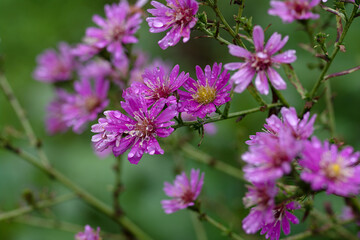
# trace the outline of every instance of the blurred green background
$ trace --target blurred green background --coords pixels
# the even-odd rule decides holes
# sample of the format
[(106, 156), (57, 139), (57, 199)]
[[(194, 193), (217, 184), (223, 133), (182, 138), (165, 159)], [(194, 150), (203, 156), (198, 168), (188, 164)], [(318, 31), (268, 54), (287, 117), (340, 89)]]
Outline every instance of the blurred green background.
[[(0, 0), (0, 52), (5, 60), (4, 69), (10, 83), (24, 108), (36, 133), (44, 143), (44, 148), (54, 166), (75, 182), (82, 186), (99, 198), (111, 205), (111, 197), (114, 178), (112, 167), (115, 160), (111, 157), (101, 160), (94, 154), (90, 144), (91, 132), (86, 130), (81, 136), (70, 132), (53, 136), (47, 136), (44, 126), (45, 108), (54, 95), (52, 87), (32, 79), (32, 72), (36, 66), (35, 57), (47, 48), (55, 48), (60, 40), (73, 44), (80, 42), (88, 26), (94, 26), (91, 20), (93, 14), (103, 15), (103, 5), (112, 1), (66, 0)], [(175, 240), (196, 239), (192, 215), (189, 211), (181, 211), (167, 216), (161, 208), (160, 201), (167, 198), (162, 190), (164, 181), (173, 182), (175, 167), (179, 162), (184, 165), (188, 174), (192, 167), (199, 168), (205, 172), (205, 184), (201, 196), (204, 211), (221, 222), (229, 224), (234, 230), (242, 234), (241, 221), (249, 211), (243, 209), (242, 200), (246, 188), (241, 182), (209, 167), (181, 157), (178, 153), (171, 153), (169, 146), (163, 141), (161, 145), (167, 152), (162, 156), (144, 156), (138, 165), (132, 165), (127, 161), (123, 162), (123, 179), (125, 190), (121, 196), (121, 203), (127, 215), (145, 231), (155, 239), (171, 239)], [(22, 197), (25, 188), (32, 191), (36, 197), (45, 191), (58, 196), (69, 191), (60, 184), (51, 180), (44, 174), (12, 154), (0, 149), (0, 212), (10, 211), (26, 204)], [(181, 43), (164, 51), (158, 47), (157, 42), (164, 34), (150, 34), (145, 20), (139, 33), (140, 39), (139, 46), (153, 57), (158, 56), (172, 63), (179, 63), (182, 70), (189, 72), (194, 77), (195, 64), (203, 67), (216, 61), (226, 63), (236, 60), (228, 52), (227, 47), (219, 44), (213, 39), (202, 38), (192, 39), (186, 44)], [(247, 0), (244, 16), (248, 17), (253, 16), (253, 23), (265, 27), (272, 24), (266, 34), (267, 38), (276, 31), (283, 35), (289, 35), (290, 39), (284, 49), (296, 49), (298, 59), (293, 65), (303, 84), (308, 90), (320, 74), (318, 69), (309, 69), (307, 64), (316, 64), (317, 60), (297, 45), (301, 43), (308, 43), (308, 38), (297, 23), (283, 24), (279, 18), (267, 15), (269, 0)], [(228, 120), (217, 124), (218, 132), (215, 136), (206, 136), (200, 149), (220, 160), (236, 166), (242, 165), (240, 155), (246, 150), (244, 142), (249, 135), (261, 130), (267, 113), (258, 113), (248, 116), (237, 124), (234, 120)], [(331, 80), (334, 97), (337, 137), (358, 150), (360, 146), (359, 104), (360, 100), (360, 71), (353, 74)], [(89, 224), (94, 227), (99, 226), (105, 231), (116, 233), (120, 232), (117, 225), (79, 200), (73, 200), (51, 208), (53, 211), (35, 212), (35, 216), (66, 221), (82, 226)], [(13, 240), (36, 240), (47, 239), (56, 240), (73, 239), (74, 233), (25, 224), (15, 220), (0, 223), (0, 239)], [(329, 71), (329, 74), (360, 65), (360, 19), (357, 18), (345, 40), (346, 52), (339, 54)], [(22, 128), (13, 111), (2, 93), (0, 96), (0, 133), (8, 135), (17, 131), (20, 138), (13, 142), (31, 151), (22, 132)], [(258, 105), (246, 91), (235, 96), (230, 111), (244, 110)], [(303, 103), (292, 85), (288, 82), (288, 89), (283, 93), (289, 102), (299, 110), (303, 107)], [(322, 200), (331, 201), (336, 212), (340, 213), (343, 204), (340, 198), (323, 195), (317, 199), (316, 206), (319, 210), (323, 209)], [(230, 0), (222, 0), (220, 5), (228, 21), (233, 23), (233, 16), (238, 11), (236, 5), (229, 5)], [(219, 231), (205, 223), (204, 225), (209, 239), (225, 239)], [(323, 139), (328, 138), (329, 134), (318, 117), (316, 135)], [(332, 35), (330, 43), (336, 35), (335, 20), (326, 32)], [(300, 232), (306, 228), (308, 222), (292, 227), (292, 232)], [(324, 104), (322, 99), (312, 112), (321, 113), (324, 109)], [(182, 129), (175, 132), (173, 138), (181, 136), (186, 130)], [(195, 135), (192, 143), (195, 147), (200, 137)], [(257, 234), (245, 239), (263, 239)], [(322, 17), (327, 18), (329, 14), (321, 10)], [(201, 36), (201, 33), (194, 31), (191, 36)], [(225, 39), (230, 37), (226, 33), (220, 32)], [(298, 210), (298, 217), (303, 214)], [(207, 9), (201, 6), (200, 11)], [(278, 71), (284, 76), (283, 71)]]

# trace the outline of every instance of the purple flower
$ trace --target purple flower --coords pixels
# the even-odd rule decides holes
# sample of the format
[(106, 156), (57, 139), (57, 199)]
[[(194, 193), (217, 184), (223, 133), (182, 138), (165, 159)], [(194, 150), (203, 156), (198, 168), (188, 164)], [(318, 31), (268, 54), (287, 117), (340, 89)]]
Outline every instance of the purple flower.
[(282, 131), (276, 139), (271, 135), (263, 135), (260, 143), (249, 147), (249, 151), (242, 155), (242, 159), (248, 164), (243, 168), (245, 179), (252, 182), (261, 182), (274, 181), (291, 172), (291, 163), (301, 150), (302, 144), (297, 141), (288, 131)]
[(231, 100), (229, 91), (231, 90), (231, 86), (227, 85), (229, 80), (230, 74), (225, 70), (221, 73), (222, 64), (214, 63), (212, 70), (208, 64), (205, 68), (205, 72), (198, 66), (196, 66), (196, 74), (198, 79), (196, 82), (194, 79), (190, 78), (185, 82), (183, 86), (188, 92), (183, 91), (179, 90), (180, 100), (180, 111), (185, 112), (197, 117), (204, 118), (208, 114), (212, 113), (216, 111), (216, 106), (220, 106)]
[(150, 28), (150, 32), (155, 33), (163, 32), (170, 28), (172, 29), (168, 32), (167, 32), (165, 37), (161, 40), (158, 43), (161, 48), (165, 50), (167, 47), (176, 45), (179, 41), (182, 36), (183, 38), (183, 43), (187, 42), (190, 38), (190, 29), (194, 27), (198, 19), (195, 16), (198, 10), (198, 5), (197, 1), (193, 0), (166, 0), (168, 7), (156, 1), (152, 1), (151, 5), (155, 7), (155, 9), (148, 9), (148, 12), (152, 14), (155, 17), (149, 17), (145, 20), (148, 22)]
[(48, 111), (47, 128), (51, 134), (65, 131), (67, 128), (72, 127), (73, 131), (80, 134), (84, 129), (87, 123), (88, 122), (96, 119), (98, 114), (108, 105), (107, 93), (109, 88), (109, 82), (100, 77), (94, 80), (94, 87), (90, 86), (92, 81), (84, 77), (82, 80), (74, 83), (76, 93), (70, 94), (63, 90), (58, 90), (56, 99), (49, 104)]
[(98, 15), (93, 15), (93, 21), (101, 28), (89, 27), (86, 32), (85, 43), (88, 47), (79, 44), (77, 51), (79, 55), (83, 49), (83, 54), (87, 54), (90, 55), (96, 52), (96, 49), (100, 50), (106, 48), (107, 51), (113, 54), (114, 60), (118, 63), (127, 59), (123, 45), (124, 44), (138, 43), (138, 39), (134, 35), (140, 27), (141, 20), (141, 13), (132, 12), (127, 1), (125, 0), (121, 0), (119, 4), (105, 5), (105, 10), (106, 20)]
[(273, 222), (274, 218), (273, 214), (273, 210), (275, 206), (275, 197), (278, 191), (277, 188), (273, 182), (268, 182), (264, 183), (256, 183), (252, 186), (247, 186), (248, 191), (243, 199), (244, 207), (248, 208), (252, 207), (248, 216), (244, 218), (242, 222), (242, 226), (244, 230), (247, 234), (251, 234), (255, 233), (259, 230), (266, 224)]
[(358, 161), (360, 154), (359, 152), (353, 153), (353, 147), (346, 147), (339, 151), (336, 145), (330, 144), (326, 140), (323, 145), (315, 136), (312, 140), (305, 143), (305, 147), (303, 151), (303, 155), (299, 162), (299, 163), (304, 169), (301, 174), (301, 179), (311, 184), (311, 188), (316, 191), (324, 189), (329, 194), (335, 194), (343, 196), (350, 196), (358, 194), (360, 189), (360, 165), (358, 165)]
[(250, 140), (246, 142), (249, 145), (259, 144), (258, 143), (263, 135), (271, 135), (277, 137), (280, 131), (290, 131), (293, 137), (299, 140), (305, 140), (309, 138), (312, 134), (314, 130), (313, 126), (316, 118), (316, 114), (315, 113), (309, 121), (310, 113), (308, 112), (304, 114), (303, 119), (298, 119), (295, 108), (292, 107), (288, 108), (283, 107), (281, 110), (282, 117), (281, 119), (275, 115), (271, 115), (270, 117), (266, 119), (266, 124), (264, 124), (265, 132), (260, 132), (255, 135), (250, 136)]
[(299, 221), (296, 216), (289, 212), (287, 211), (289, 210), (293, 211), (293, 210), (301, 208), (301, 206), (296, 202), (291, 202), (287, 204), (282, 204), (278, 206), (273, 210), (274, 214), (274, 221), (263, 226), (261, 231), (260, 234), (264, 234), (266, 233), (265, 237), (266, 239), (275, 240), (279, 240), (281, 232), (281, 227), (285, 235), (291, 234), (290, 233), (290, 225), (289, 221), (293, 223), (298, 225)]
[(185, 83), (184, 82), (188, 80), (190, 74), (183, 72), (179, 73), (180, 68), (177, 64), (168, 75), (163, 68), (161, 67), (156, 67), (151, 70), (145, 68), (145, 73), (142, 75), (143, 79), (143, 83), (134, 83), (131, 87), (135, 93), (135, 94), (139, 93), (143, 94), (149, 106), (160, 99), (165, 99), (169, 102), (176, 103), (176, 97), (172, 94)]
[(195, 201), (199, 195), (201, 191), (203, 185), (204, 179), (204, 173), (201, 174), (199, 179), (200, 170), (196, 170), (192, 169), (189, 179), (183, 171), (181, 175), (177, 175), (173, 185), (167, 182), (164, 183), (164, 191), (166, 195), (174, 199), (168, 200), (162, 200), (161, 203), (164, 210), (167, 214), (173, 213), (181, 209), (184, 209), (190, 206), (193, 206)]
[(74, 60), (74, 56), (71, 54), (71, 50), (69, 45), (65, 43), (59, 43), (59, 53), (52, 49), (47, 50), (43, 53), (37, 57), (37, 61), (38, 65), (33, 74), (34, 79), (41, 81), (46, 82), (52, 83), (60, 81), (66, 81), (71, 79), (74, 68), (75, 69), (76, 65)]
[(75, 235), (75, 240), (102, 240), (102, 238), (100, 236), (100, 228), (98, 227), (96, 231), (96, 232), (88, 225), (85, 226), (85, 231), (83, 232), (79, 232), (79, 233)]
[(64, 105), (67, 101), (67, 99), (72, 98), (71, 94), (70, 94), (65, 91), (61, 89), (57, 89), (56, 91), (56, 95), (57, 95), (54, 101), (50, 102), (48, 106), (47, 105), (46, 120), (46, 128), (48, 133), (52, 135), (58, 133), (65, 132), (69, 129), (66, 123), (63, 118), (63, 114), (62, 109)]
[(238, 62), (225, 64), (225, 68), (229, 70), (239, 70), (230, 78), (236, 86), (234, 91), (240, 93), (244, 91), (246, 87), (250, 84), (256, 73), (255, 86), (261, 94), (268, 95), (269, 89), (267, 78), (269, 79), (274, 88), (281, 90), (286, 89), (286, 84), (282, 78), (273, 67), (277, 67), (283, 63), (293, 63), (296, 59), (295, 50), (289, 50), (274, 56), (274, 54), (282, 49), (288, 40), (288, 36), (281, 40), (281, 35), (275, 32), (270, 38), (264, 48), (264, 30), (258, 25), (253, 28), (253, 38), (255, 49), (255, 53), (252, 53), (241, 47), (230, 44), (229, 47), (229, 51), (231, 55), (241, 58), (246, 61), (242, 63)]
[(125, 102), (121, 102), (121, 107), (131, 116), (127, 116), (118, 111), (104, 111), (106, 118), (99, 118), (98, 123), (92, 126), (92, 132), (98, 133), (92, 137), (92, 142), (94, 142), (97, 151), (102, 151), (109, 147), (112, 148), (113, 153), (116, 157), (123, 153), (128, 149), (132, 148), (128, 154), (128, 160), (133, 164), (137, 164), (140, 160), (144, 153), (152, 154), (162, 154), (164, 153), (155, 137), (167, 137), (175, 130), (169, 126), (174, 124), (176, 122), (170, 121), (177, 113), (175, 106), (171, 105), (164, 109), (166, 101), (164, 99), (157, 101), (148, 111), (148, 106), (143, 96), (134, 94), (129, 88), (123, 95)]
[(294, 21), (295, 20), (315, 19), (319, 18), (319, 15), (311, 12), (312, 8), (313, 8), (321, 2), (321, 0), (291, 0), (279, 1), (271, 0), (270, 4), (272, 8), (267, 11), (271, 15), (279, 16), (283, 21), (289, 23)]

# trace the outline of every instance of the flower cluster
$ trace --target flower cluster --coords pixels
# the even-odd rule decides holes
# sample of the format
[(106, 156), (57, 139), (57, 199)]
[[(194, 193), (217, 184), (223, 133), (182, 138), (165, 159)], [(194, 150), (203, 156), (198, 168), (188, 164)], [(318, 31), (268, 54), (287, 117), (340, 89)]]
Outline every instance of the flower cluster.
[[(297, 218), (289, 212), (299, 208), (299, 203), (292, 201), (275, 204), (275, 197), (278, 191), (276, 186), (276, 182), (285, 175), (290, 174), (293, 169), (292, 165), (297, 157), (299, 157), (304, 147), (305, 142), (313, 132), (313, 127), (316, 115), (309, 119), (309, 113), (304, 114), (303, 119), (299, 119), (294, 108), (281, 108), (282, 120), (275, 115), (270, 116), (266, 121), (264, 132), (260, 132), (250, 137), (250, 140), (246, 143), (250, 145), (248, 152), (242, 155), (242, 158), (247, 164), (244, 169), (244, 178), (254, 185), (249, 187), (249, 191), (244, 199), (244, 203), (246, 207), (252, 207), (249, 214), (243, 221), (243, 228), (248, 233), (254, 233), (261, 229), (261, 234), (266, 234), (266, 238), (275, 239), (279, 239), (282, 227), (284, 234), (290, 234), (290, 228), (289, 221), (296, 225), (299, 222)], [(256, 219), (261, 219), (257, 223)]]
[[(254, 233), (261, 229), (261, 234), (266, 234), (266, 238), (277, 240), (280, 239), (281, 227), (285, 235), (290, 233), (290, 222), (297, 224), (298, 220), (290, 211), (300, 208), (299, 204), (293, 201), (274, 204), (278, 189), (275, 184), (284, 176), (293, 173), (300, 176), (298, 180), (308, 183), (312, 191), (320, 191), (324, 190), (328, 193), (348, 197), (358, 194), (360, 190), (360, 167), (357, 163), (360, 155), (359, 151), (354, 153), (352, 147), (345, 147), (340, 151), (336, 145), (326, 142), (322, 143), (315, 137), (309, 140), (313, 133), (316, 115), (310, 118), (309, 111), (299, 120), (294, 108), (281, 108), (282, 119), (273, 114), (266, 121), (263, 132), (259, 132), (254, 135), (250, 136), (250, 140), (246, 142), (249, 146), (249, 150), (241, 158), (248, 164), (243, 168), (245, 179), (252, 183), (244, 199), (244, 205), (252, 208), (249, 215), (243, 221), (243, 228), (248, 233)], [(293, 167), (297, 165), (297, 169)]]
[[(205, 74), (198, 65), (197, 70), (198, 82), (189, 77), (188, 73), (180, 72), (180, 68), (177, 64), (168, 75), (162, 67), (156, 67), (152, 69), (146, 69), (142, 77), (144, 82), (136, 82), (124, 91), (123, 96), (124, 100), (120, 106), (130, 115), (128, 116), (123, 114), (119, 111), (105, 111), (106, 118), (99, 118), (98, 123), (92, 126), (92, 132), (96, 133), (92, 139), (95, 145), (95, 149), (100, 152), (110, 148), (115, 156), (122, 154), (127, 150), (131, 149), (128, 155), (129, 161), (134, 164), (138, 163), (144, 153), (152, 154), (163, 154), (164, 152), (160, 147), (156, 137), (164, 138), (169, 136), (174, 131), (170, 126), (176, 123), (171, 120), (181, 112), (187, 113), (192, 117), (199, 117), (204, 118), (209, 114), (216, 112), (215, 106), (220, 106), (230, 100), (229, 94), (230, 88), (227, 84), (230, 76), (225, 71), (221, 74), (221, 68), (222, 64), (215, 63), (212, 70), (210, 66), (205, 66)], [(190, 93), (178, 90), (181, 86), (190, 91)], [(180, 95), (178, 100), (175, 95)], [(189, 111), (189, 104), (192, 108)]]

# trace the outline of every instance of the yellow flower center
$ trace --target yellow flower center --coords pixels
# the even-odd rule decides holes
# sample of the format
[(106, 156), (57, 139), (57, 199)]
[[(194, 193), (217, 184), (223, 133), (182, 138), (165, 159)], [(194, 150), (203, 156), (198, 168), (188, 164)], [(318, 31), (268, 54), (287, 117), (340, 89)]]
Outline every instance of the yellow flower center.
[(339, 178), (342, 174), (342, 170), (341, 166), (337, 163), (332, 163), (334, 164), (330, 164), (328, 168), (328, 173), (329, 177), (335, 178)]
[(192, 96), (198, 103), (203, 104), (208, 104), (214, 101), (216, 97), (216, 89), (207, 85), (205, 86), (199, 86), (197, 91), (195, 95), (194, 93)]

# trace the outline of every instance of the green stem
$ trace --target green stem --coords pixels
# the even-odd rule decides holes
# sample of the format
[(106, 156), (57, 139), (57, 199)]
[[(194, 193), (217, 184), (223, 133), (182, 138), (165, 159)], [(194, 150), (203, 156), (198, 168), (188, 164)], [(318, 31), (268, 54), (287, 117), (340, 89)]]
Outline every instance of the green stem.
[(191, 218), (194, 228), (197, 239), (198, 240), (207, 240), (207, 237), (206, 232), (203, 225), (199, 220), (196, 214), (192, 212), (190, 212)]
[[(330, 57), (328, 63), (327, 61), (318, 79), (314, 85), (310, 93), (309, 94), (308, 99), (313, 103), (314, 103), (314, 99), (313, 99), (318, 89), (323, 81), (326, 74), (334, 59), (338, 52), (349, 29), (349, 28), (353, 21), (357, 13), (358, 9), (358, 7), (354, 6), (352, 13), (346, 24), (340, 37), (338, 42), (335, 45), (335, 47)], [(304, 108), (303, 114), (307, 111), (311, 109), (311, 105), (309, 108)]]
[[(241, 3), (240, 1), (238, 12), (237, 18), (239, 21), (242, 15), (243, 10), (245, 6), (245, 0), (241, 0)], [(240, 28), (240, 24), (241, 23), (237, 22), (235, 28), (235, 34), (237, 35), (239, 32)]]
[(208, 29), (204, 28), (201, 28), (201, 30), (205, 32), (210, 36), (214, 38), (219, 41), (219, 42), (223, 44), (229, 45), (232, 44), (228, 41), (219, 36), (219, 34), (216, 35)]
[[(50, 229), (56, 229), (67, 232), (76, 233), (85, 231), (83, 226), (55, 219), (47, 219), (31, 216), (25, 216), (14, 220), (19, 223), (20, 223), (37, 227), (45, 228)], [(118, 234), (108, 233), (101, 230), (101, 231), (100, 235), (105, 238), (103, 239), (108, 239), (125, 240), (124, 236)]]
[(42, 146), (41, 142), (36, 136), (30, 123), (29, 119), (28, 119), (24, 110), (20, 104), (9, 83), (7, 79), (4, 74), (0, 73), (0, 86), (1, 88), (8, 100), (15, 112), (21, 124), (22, 125), (29, 140), (31, 145), (32, 146), (37, 150), (39, 157), (44, 165), (49, 165), (49, 162), (45, 153), (42, 148)]
[(213, 157), (203, 152), (187, 143), (181, 146), (181, 150), (192, 159), (198, 161), (198, 162), (206, 164), (228, 175), (238, 179), (242, 181), (245, 181), (243, 177), (243, 173), (242, 170), (225, 163), (217, 160)]
[[(232, 118), (241, 117), (243, 117), (249, 114), (261, 111), (264, 111), (271, 108), (283, 106), (283, 104), (281, 103), (274, 103), (270, 104), (266, 104), (263, 106), (246, 110), (232, 113), (228, 114), (229, 115), (225, 118), (221, 116), (219, 116), (212, 118), (205, 119), (205, 120), (201, 122), (201, 124), (211, 123), (212, 122), (216, 122)], [(199, 124), (200, 122), (196, 121), (187, 121), (189, 122), (184, 122), (181, 124), (177, 124), (172, 126), (174, 129), (186, 126), (194, 126)]]
[(246, 47), (242, 41), (238, 34), (236, 34), (234, 30), (232, 28), (228, 23), (219, 9), (217, 4), (217, 0), (207, 0), (209, 4), (212, 8), (217, 16), (224, 25), (226, 30), (227, 30), (236, 42), (237, 44), (238, 45), (246, 49)]
[(237, 240), (243, 240), (243, 238), (237, 234), (232, 231), (228, 228), (223, 225), (207, 215), (207, 214), (204, 213), (202, 214), (199, 213), (200, 220), (201, 220), (205, 221), (209, 223), (220, 230), (221, 231), (227, 236), (228, 236), (232, 239)]
[(31, 212), (38, 209), (46, 208), (62, 203), (75, 198), (76, 197), (75, 195), (71, 193), (72, 194), (67, 194), (56, 198), (54, 199), (44, 200), (36, 203), (36, 206), (26, 206), (10, 211), (4, 213), (0, 213), (0, 221), (2, 221), (18, 217)]
[(261, 96), (252, 83), (250, 83), (247, 88), (247, 89), (253, 97), (261, 106), (265, 106), (266, 104), (266, 103), (262, 98)]
[(280, 91), (276, 89), (271, 85), (271, 86), (273, 93), (275, 93), (282, 104), (288, 108), (290, 106), (286, 99), (285, 98)]
[(123, 215), (123, 210), (122, 210), (119, 202), (119, 198), (122, 190), (121, 175), (121, 154), (119, 157), (115, 157), (115, 161), (116, 161), (115, 165), (114, 165), (115, 179), (113, 194), (113, 208), (116, 215), (116, 216), (121, 217), (119, 216)]
[(87, 203), (91, 206), (95, 208), (109, 217), (135, 235), (137, 238), (147, 240), (152, 239), (146, 234), (141, 229), (125, 216), (117, 217), (112, 208), (103, 202), (92, 195), (84, 189), (74, 183), (60, 172), (50, 166), (44, 166), (33, 156), (19, 148), (16, 148), (6, 141), (0, 138), (0, 147), (10, 151), (50, 176), (50, 177), (55, 179), (61, 183), (69, 189), (75, 193)]
[(328, 112), (329, 122), (330, 123), (328, 123), (331, 135), (333, 138), (336, 134), (336, 131), (335, 116), (333, 105), (332, 97), (331, 86), (330, 81), (326, 81), (325, 84), (326, 91), (325, 93), (326, 107)]

